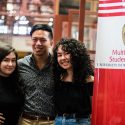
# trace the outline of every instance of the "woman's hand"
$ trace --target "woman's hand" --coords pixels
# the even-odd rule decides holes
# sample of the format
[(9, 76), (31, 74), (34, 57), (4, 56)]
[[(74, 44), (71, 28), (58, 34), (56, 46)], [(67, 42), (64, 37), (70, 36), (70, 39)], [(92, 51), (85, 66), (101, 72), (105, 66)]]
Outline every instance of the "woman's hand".
[(90, 75), (92, 76), (90, 76), (87, 78), (87, 82), (94, 82), (94, 76)]
[(3, 113), (0, 113), (0, 125), (2, 125), (4, 122), (5, 118), (3, 117)]

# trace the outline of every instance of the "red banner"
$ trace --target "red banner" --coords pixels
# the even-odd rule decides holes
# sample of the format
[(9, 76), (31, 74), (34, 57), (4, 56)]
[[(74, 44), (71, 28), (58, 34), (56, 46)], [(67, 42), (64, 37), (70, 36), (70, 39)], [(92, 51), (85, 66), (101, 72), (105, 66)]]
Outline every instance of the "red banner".
[(97, 31), (97, 41), (96, 48), (95, 69), (95, 73), (94, 92), (92, 104), (92, 125), (125, 125), (125, 0), (99, 0), (98, 20)]

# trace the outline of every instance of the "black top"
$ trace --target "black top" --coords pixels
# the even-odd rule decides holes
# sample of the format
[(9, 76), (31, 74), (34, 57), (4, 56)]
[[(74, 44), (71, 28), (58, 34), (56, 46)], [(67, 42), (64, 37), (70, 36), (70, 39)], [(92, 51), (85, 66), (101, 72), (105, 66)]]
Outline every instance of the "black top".
[(3, 113), (4, 118), (5, 116), (5, 121), (4, 125), (17, 125), (18, 119), (21, 112), (21, 107), (23, 104), (23, 96), (19, 94), (14, 90), (12, 82), (8, 77), (4, 77), (0, 76), (0, 113)]
[(66, 113), (70, 114), (73, 113), (79, 114), (84, 116), (85, 115), (90, 115), (91, 113), (91, 102), (90, 97), (92, 94), (93, 86), (93, 82), (79, 84), (79, 83), (66, 82), (60, 81), (60, 82), (57, 86), (56, 84), (55, 99), (55, 105), (57, 114), (61, 114)]

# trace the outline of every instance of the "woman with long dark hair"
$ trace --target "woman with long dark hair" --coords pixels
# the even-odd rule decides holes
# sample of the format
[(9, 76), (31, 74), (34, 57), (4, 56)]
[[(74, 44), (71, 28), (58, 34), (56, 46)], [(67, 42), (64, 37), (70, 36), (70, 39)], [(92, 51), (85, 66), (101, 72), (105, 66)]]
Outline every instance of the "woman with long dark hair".
[(94, 77), (92, 62), (91, 61), (88, 53), (83, 43), (75, 39), (61, 39), (57, 44), (54, 49), (53, 54), (53, 63), (54, 79), (56, 87), (55, 94), (55, 103), (56, 113), (57, 115), (55, 121), (55, 125), (90, 125), (91, 105), (91, 99), (93, 87), (93, 83)]
[(17, 54), (14, 48), (13, 48), (9, 45), (2, 43), (0, 43), (0, 125), (17, 125), (18, 119), (21, 113), (21, 109), (23, 105), (23, 94), (20, 87), (19, 86), (19, 76), (17, 62)]

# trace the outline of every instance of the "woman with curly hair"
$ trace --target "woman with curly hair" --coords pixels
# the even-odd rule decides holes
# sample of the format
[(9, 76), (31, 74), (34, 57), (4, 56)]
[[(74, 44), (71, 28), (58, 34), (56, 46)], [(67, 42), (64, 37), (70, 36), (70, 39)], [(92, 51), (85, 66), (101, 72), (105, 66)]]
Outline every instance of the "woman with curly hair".
[(9, 45), (2, 43), (0, 43), (0, 125), (17, 125), (18, 119), (21, 113), (21, 109), (23, 105), (23, 95), (21, 90), (19, 86), (19, 76), (17, 64), (17, 54), (14, 48), (13, 48)]
[(79, 41), (75, 39), (65, 39), (63, 38), (58, 42), (53, 51), (53, 69), (54, 73), (55, 89), (55, 106), (57, 115), (55, 119), (55, 125), (90, 125), (91, 105), (91, 98), (92, 94), (94, 77), (92, 76), (94, 75), (92, 63), (85, 47), (84, 44)]

